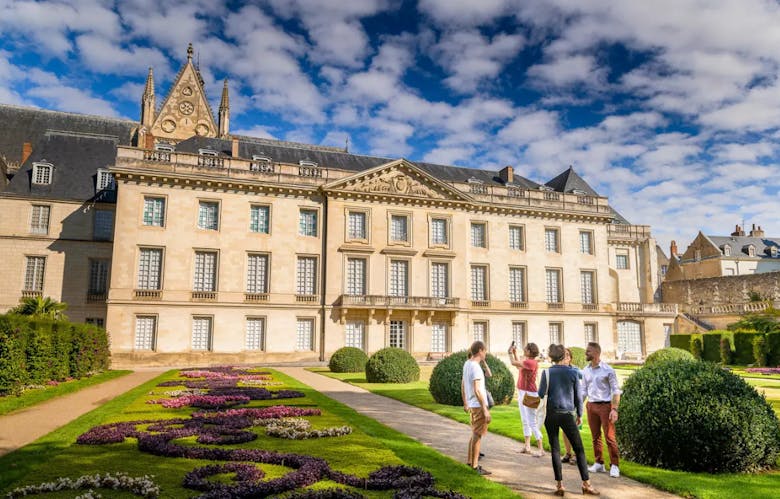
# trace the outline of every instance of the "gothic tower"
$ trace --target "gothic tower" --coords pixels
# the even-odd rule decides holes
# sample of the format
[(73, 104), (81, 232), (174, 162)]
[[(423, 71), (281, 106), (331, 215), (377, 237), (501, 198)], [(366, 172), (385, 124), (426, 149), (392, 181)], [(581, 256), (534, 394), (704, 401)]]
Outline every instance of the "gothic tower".
[(219, 137), (224, 138), (228, 138), (229, 132), (229, 113), (230, 115), (229, 106), (228, 81), (225, 77), (219, 110), (218, 121), (219, 119)]
[(146, 127), (147, 130), (151, 128), (155, 119), (155, 108), (156, 110), (155, 98), (153, 70), (150, 66), (148, 73), (145, 89), (141, 101), (141, 126)]

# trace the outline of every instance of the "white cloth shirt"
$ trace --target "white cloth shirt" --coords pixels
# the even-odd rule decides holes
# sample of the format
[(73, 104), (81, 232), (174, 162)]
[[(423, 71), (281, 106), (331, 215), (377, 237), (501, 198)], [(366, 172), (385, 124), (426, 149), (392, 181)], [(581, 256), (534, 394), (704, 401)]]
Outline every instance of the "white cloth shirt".
[(481, 405), (474, 390), (474, 381), (478, 380), (478, 388), (482, 395), (483, 400), (487, 403), (484, 373), (478, 362), (468, 360), (464, 363), (463, 372), (464, 389), (466, 396), (467, 406), (470, 408), (480, 408)]
[(622, 392), (619, 387), (616, 371), (602, 360), (595, 368), (589, 363), (583, 370), (583, 376), (585, 388), (585, 393), (589, 402), (610, 402), (613, 395), (620, 395)]

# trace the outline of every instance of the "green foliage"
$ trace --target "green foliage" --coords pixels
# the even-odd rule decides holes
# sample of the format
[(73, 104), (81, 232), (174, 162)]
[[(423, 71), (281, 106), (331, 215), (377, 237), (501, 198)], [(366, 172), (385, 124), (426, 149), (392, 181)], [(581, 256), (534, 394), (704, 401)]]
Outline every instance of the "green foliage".
[(570, 347), (572, 354), (572, 365), (582, 369), (586, 366), (587, 362), (585, 355), (585, 349), (580, 347)]
[(364, 372), (368, 357), (363, 350), (353, 347), (342, 347), (332, 354), (329, 363), (329, 367), (332, 372), (344, 373), (345, 372)]
[(767, 354), (769, 353), (768, 346), (768, 342), (767, 342), (764, 334), (756, 334), (752, 342), (753, 352), (753, 356), (755, 360), (755, 366), (759, 367), (763, 367), (767, 365)]
[(371, 356), (365, 366), (366, 376), (367, 381), (371, 383), (406, 383), (419, 380), (420, 372), (418, 364), (412, 356), (404, 350), (398, 348), (388, 347), (378, 351)]
[(695, 361), (694, 356), (689, 351), (674, 347), (663, 348), (650, 354), (645, 360), (645, 365), (651, 365), (659, 362), (673, 360), (680, 360)]
[[(457, 406), (462, 406), (461, 388), (463, 367), (468, 357), (467, 351), (461, 351), (452, 354), (438, 362), (431, 375), (428, 388), (435, 401), (442, 404)], [(514, 378), (505, 364), (499, 359), (491, 354), (487, 354), (486, 361), (492, 373), (492, 377), (486, 378), (486, 387), (491, 393), (497, 405), (510, 403), (514, 393)]]
[(702, 360), (703, 350), (703, 342), (701, 334), (697, 334), (692, 336), (691, 341), (690, 351), (694, 358), (698, 360)]
[(27, 381), (28, 377), (25, 362), (25, 358), (22, 340), (22, 332), (17, 328), (6, 318), (0, 316), (0, 394), (5, 393), (19, 393), (22, 387)]
[(737, 365), (747, 365), (754, 364), (756, 360), (753, 351), (753, 339), (758, 333), (754, 331), (738, 331), (734, 333), (734, 348), (733, 363)]
[(721, 361), (720, 346), (720, 340), (722, 335), (722, 331), (716, 330), (702, 334), (703, 347), (702, 360), (717, 363)]
[(780, 310), (770, 307), (761, 313), (750, 314), (746, 314), (738, 321), (729, 325), (728, 329), (732, 331), (742, 330), (755, 331), (762, 333), (780, 332), (780, 323), (777, 322), (780, 317)]
[(748, 293), (748, 298), (750, 302), (759, 302), (764, 300), (764, 299), (760, 293), (760, 292), (754, 290), (750, 290)]
[(671, 334), (670, 337), (670, 346), (676, 348), (682, 349), (690, 352), (691, 340), (691, 334)]
[(27, 368), (29, 376), (29, 382), (36, 384), (41, 384), (52, 379), (52, 353), (53, 355), (51, 330), (46, 330), (42, 328), (33, 328), (27, 334), (25, 349)]
[(769, 351), (767, 361), (767, 365), (773, 367), (780, 366), (780, 333), (770, 333), (766, 335), (767, 340), (768, 350)]
[(624, 384), (617, 435), (621, 451), (628, 459), (643, 464), (669, 469), (711, 473), (724, 472), (752, 472), (773, 466), (780, 454), (780, 423), (765, 398), (741, 378), (711, 363), (680, 361), (665, 361), (644, 367), (635, 372)]
[(732, 360), (732, 352), (731, 343), (728, 337), (724, 336), (721, 336), (720, 341), (720, 362), (725, 365), (731, 364)]
[(9, 312), (26, 316), (43, 317), (58, 320), (65, 320), (68, 318), (63, 314), (67, 308), (67, 304), (56, 301), (49, 297), (31, 297), (22, 299), (21, 304)]

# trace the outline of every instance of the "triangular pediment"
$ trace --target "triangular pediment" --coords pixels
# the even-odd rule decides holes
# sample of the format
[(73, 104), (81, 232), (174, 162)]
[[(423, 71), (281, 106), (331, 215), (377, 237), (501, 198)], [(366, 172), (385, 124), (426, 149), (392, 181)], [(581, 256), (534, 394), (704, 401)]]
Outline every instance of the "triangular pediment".
[(179, 73), (170, 91), (156, 116), (151, 132), (156, 137), (173, 141), (183, 140), (196, 135), (208, 137), (217, 137), (217, 129), (213, 115), (202, 85), (200, 76), (192, 62), (189, 58)]
[(424, 172), (408, 161), (403, 159), (399, 159), (330, 183), (322, 187), (326, 191), (365, 193), (406, 197), (471, 202), (472, 200), (468, 195), (454, 188)]

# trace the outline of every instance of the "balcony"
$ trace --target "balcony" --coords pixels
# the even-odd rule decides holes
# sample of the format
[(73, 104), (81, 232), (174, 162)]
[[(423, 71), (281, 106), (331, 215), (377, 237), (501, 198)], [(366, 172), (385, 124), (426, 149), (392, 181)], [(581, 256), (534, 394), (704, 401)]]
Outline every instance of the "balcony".
[(550, 310), (563, 310), (564, 308), (564, 303), (562, 302), (547, 302), (547, 309)]
[(617, 302), (617, 311), (621, 313), (646, 314), (651, 315), (667, 315), (676, 316), (678, 313), (678, 309), (677, 304), (661, 303), (650, 303), (628, 302)]
[(471, 307), (474, 308), (489, 308), (491, 304), (492, 303), (488, 300), (471, 300)]
[(598, 306), (597, 304), (589, 303), (583, 303), (582, 306), (582, 310), (585, 311), (591, 312), (598, 311)]
[(527, 302), (523, 302), (511, 301), (510, 304), (510, 308), (515, 309), (528, 309), (528, 304)]
[(342, 307), (350, 307), (354, 306), (370, 308), (416, 308), (439, 309), (451, 309), (459, 307), (459, 299), (450, 297), (425, 297), (403, 296), (369, 295), (341, 295), (338, 302)]
[(29, 298), (41, 298), (43, 295), (42, 291), (36, 290), (22, 290), (21, 293), (21, 297), (22, 299)]
[(99, 302), (105, 302), (108, 294), (104, 291), (102, 292), (88, 292), (86, 297), (86, 301), (90, 303)]
[(650, 226), (641, 225), (609, 224), (611, 225), (607, 225), (608, 239), (610, 240), (633, 241), (640, 241), (651, 237)]
[(244, 301), (250, 303), (267, 302), (269, 298), (268, 293), (245, 293), (244, 297)]
[(318, 303), (319, 299), (319, 295), (311, 294), (313, 295), (306, 294), (304, 295), (300, 294), (296, 294), (295, 297), (295, 301), (299, 303), (311, 303), (315, 304)]
[(217, 301), (217, 291), (191, 291), (191, 301), (198, 302), (212, 302)]
[(224, 168), (224, 158), (216, 156), (200, 155), (198, 158), (198, 166), (202, 167), (213, 168)]
[(162, 290), (146, 289), (136, 289), (133, 293), (133, 298), (136, 300), (160, 300), (162, 297)]

